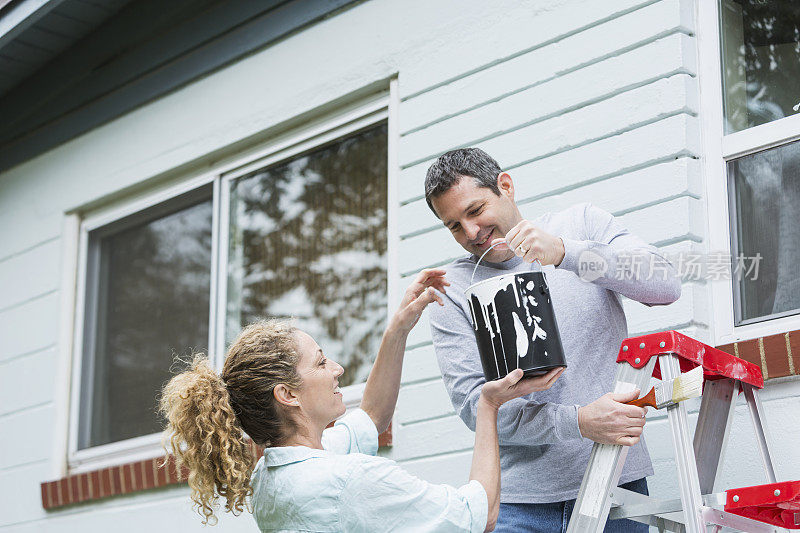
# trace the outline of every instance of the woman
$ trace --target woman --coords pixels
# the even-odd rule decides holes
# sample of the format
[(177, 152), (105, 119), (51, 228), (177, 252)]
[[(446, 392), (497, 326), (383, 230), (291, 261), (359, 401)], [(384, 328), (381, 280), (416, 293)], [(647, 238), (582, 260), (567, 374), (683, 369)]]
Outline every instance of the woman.
[[(163, 390), (160, 407), (168, 422), (165, 434), (178, 461), (189, 468), (190, 494), (205, 522), (213, 521), (219, 495), (226, 499), (225, 509), (236, 514), (251, 508), (261, 531), (477, 531), (492, 530), (498, 514), (500, 479), (496, 421), (498, 407), (510, 399), (550, 387), (560, 374), (560, 369), (541, 377), (523, 380), (520, 369), (501, 380), (485, 384), (480, 398), (470, 482), (459, 488), (431, 484), (407, 474), (392, 461), (376, 456), (379, 435), (390, 423), (397, 399), (406, 339), (425, 307), (433, 301), (442, 302), (434, 289), (445, 292), (444, 270), (423, 270), (407, 290), (401, 304), (384, 333), (379, 352), (365, 386), (361, 407), (341, 418), (330, 430), (325, 427), (345, 413), (337, 382), (344, 369), (326, 357), (311, 337), (283, 321), (265, 321), (248, 326), (229, 348), (221, 376), (214, 372), (205, 358), (197, 357), (189, 370), (172, 378)], [(266, 447), (256, 466), (242, 430), (256, 443)]]

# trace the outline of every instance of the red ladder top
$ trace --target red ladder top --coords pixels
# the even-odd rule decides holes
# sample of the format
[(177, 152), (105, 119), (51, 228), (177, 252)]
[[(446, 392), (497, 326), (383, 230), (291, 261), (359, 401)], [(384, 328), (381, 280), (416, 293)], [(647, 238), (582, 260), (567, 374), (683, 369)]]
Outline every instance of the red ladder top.
[[(681, 372), (686, 372), (698, 366), (704, 367), (704, 379), (732, 378), (759, 388), (763, 388), (764, 382), (761, 369), (756, 365), (698, 341), (675, 331), (670, 330), (626, 339), (622, 342), (616, 362), (627, 362), (637, 369), (645, 366), (651, 357), (662, 354), (671, 353), (679, 357)], [(657, 378), (661, 378), (660, 368), (657, 364), (652, 375)]]

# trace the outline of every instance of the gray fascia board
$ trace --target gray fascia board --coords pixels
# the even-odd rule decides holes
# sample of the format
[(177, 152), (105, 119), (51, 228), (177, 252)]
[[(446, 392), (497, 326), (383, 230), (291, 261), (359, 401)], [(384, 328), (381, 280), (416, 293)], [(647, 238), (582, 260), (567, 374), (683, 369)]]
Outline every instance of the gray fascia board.
[(357, 1), (357, 0), (291, 0), (268, 13), (256, 18), (217, 38), (213, 45), (202, 46), (153, 71), (149, 72), (82, 107), (78, 108), (23, 136), (0, 146), (0, 173), (80, 135), (140, 106), (179, 89), (194, 80), (275, 42)]
[(6, 7), (6, 12), (0, 16), (0, 50), (6, 44), (15, 38), (26, 29), (34, 24), (52, 10), (66, 0), (23, 0)]

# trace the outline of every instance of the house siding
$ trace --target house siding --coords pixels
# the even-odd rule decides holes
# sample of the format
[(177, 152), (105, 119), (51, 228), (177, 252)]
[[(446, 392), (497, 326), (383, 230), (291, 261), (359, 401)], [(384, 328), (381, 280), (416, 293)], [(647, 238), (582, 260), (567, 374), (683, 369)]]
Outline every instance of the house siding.
[[(57, 418), (63, 414), (56, 402), (59, 328), (63, 265), (71, 263), (62, 234), (65, 213), (134, 198), (156, 185), (190, 177), (295, 124), (298, 118), (316, 115), (398, 77), (397, 216), (399, 285), (404, 286), (415, 271), (460, 257), (463, 252), (429, 211), (421, 193), (426, 168), (441, 151), (460, 146), (479, 146), (491, 153), (514, 178), (522, 214), (528, 217), (588, 200), (618, 216), (630, 230), (667, 252), (705, 250), (705, 193), (699, 160), (701, 156), (693, 0), (574, 0), (473, 2), (467, 10), (460, 1), (368, 0), (1, 174), (0, 179), (0, 352), (0, 531), (200, 531), (203, 527), (191, 508), (187, 488), (169, 488), (46, 512), (41, 506), (40, 483), (58, 477), (64, 458), (53, 455)], [(384, 453), (415, 474), (432, 481), (459, 484), (467, 480), (474, 436), (454, 414), (443, 386), (431, 344), (426, 315), (409, 337), (391, 447)], [(625, 300), (630, 335), (673, 328), (709, 342), (709, 292), (703, 282), (689, 282), (675, 305), (653, 308)], [(800, 465), (794, 445), (800, 437), (800, 427), (784, 427), (800, 406), (799, 382), (786, 380), (769, 384), (762, 397), (776, 445), (778, 479), (800, 479)], [(719, 489), (763, 482), (757, 450), (743, 405), (737, 412)], [(649, 485), (657, 497), (678, 497), (666, 418), (651, 414), (645, 434), (657, 470)], [(253, 518), (222, 515), (219, 527), (226, 531), (254, 531)], [(695, 421), (698, 403), (690, 403), (691, 419)]]

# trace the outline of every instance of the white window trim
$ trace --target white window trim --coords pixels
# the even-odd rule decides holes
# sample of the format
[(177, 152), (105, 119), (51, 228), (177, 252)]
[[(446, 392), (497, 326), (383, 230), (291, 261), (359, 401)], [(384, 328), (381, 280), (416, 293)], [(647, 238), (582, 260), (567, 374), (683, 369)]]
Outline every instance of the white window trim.
[[(701, 131), (703, 146), (702, 168), (704, 177), (707, 218), (708, 251), (731, 254), (730, 215), (728, 195), (726, 161), (789, 142), (800, 138), (800, 115), (795, 115), (728, 135), (723, 134), (723, 106), (720, 53), (720, 35), (718, 1), (696, 1)], [(734, 327), (734, 303), (732, 280), (715, 280), (707, 282), (711, 304), (710, 323), (712, 339), (716, 346), (800, 329), (800, 315), (766, 320), (762, 322)]]
[(54, 396), (55, 402), (55, 420), (54, 431), (55, 437), (53, 445), (52, 477), (58, 479), (68, 475), (69, 440), (71, 435), (70, 425), (72, 358), (74, 345), (77, 290), (77, 278), (80, 244), (80, 216), (74, 213), (69, 213), (64, 218), (62, 232), (62, 276), (60, 293), (58, 359)]
[(778, 146), (800, 139), (800, 113), (737, 132), (725, 135), (722, 140), (722, 155), (726, 161)]
[[(73, 232), (76, 243), (72, 248), (77, 256), (72, 282), (74, 298), (69, 305), (75, 323), (63, 344), (71, 356), (71, 380), (65, 371), (65, 378), (70, 384), (69, 420), (66, 450), (67, 464), (58, 472), (74, 474), (161, 456), (164, 452), (159, 433), (134, 438), (78, 451), (78, 427), (83, 356), (83, 338), (89, 232), (210, 183), (213, 188), (211, 291), (209, 306), (209, 356), (217, 369), (221, 369), (225, 350), (225, 315), (227, 264), (230, 185), (233, 180), (249, 172), (281, 161), (351, 133), (388, 119), (387, 174), (388, 199), (387, 214), (387, 314), (399, 303), (399, 274), (397, 258), (400, 240), (397, 226), (398, 196), (398, 163), (397, 152), (399, 136), (397, 112), (400, 103), (397, 88), (397, 78), (389, 79), (389, 89), (361, 99), (357, 103), (337, 109), (254, 148), (230, 158), (221, 160), (205, 173), (142, 195), (98, 209), (85, 216)], [(348, 409), (359, 406), (363, 395), (364, 383), (342, 388), (343, 400)]]

